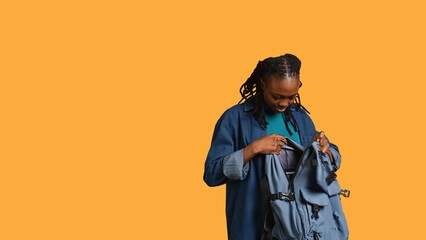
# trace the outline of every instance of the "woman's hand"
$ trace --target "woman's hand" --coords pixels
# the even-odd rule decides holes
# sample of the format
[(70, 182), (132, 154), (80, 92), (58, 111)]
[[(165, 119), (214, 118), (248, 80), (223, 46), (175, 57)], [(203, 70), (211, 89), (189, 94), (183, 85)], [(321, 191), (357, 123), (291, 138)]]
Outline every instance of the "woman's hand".
[(325, 135), (324, 131), (320, 131), (322, 132), (316, 132), (318, 133), (314, 136), (312, 141), (316, 141), (319, 142), (319, 150), (323, 153), (327, 153), (329, 150), (330, 145), (328, 140)]
[(257, 154), (279, 154), (283, 145), (287, 144), (287, 140), (281, 135), (276, 134), (272, 134), (254, 141), (246, 147), (245, 147), (243, 151), (244, 157), (244, 164), (246, 163)]
[(271, 135), (264, 137), (253, 142), (255, 145), (257, 149), (257, 154), (279, 154), (283, 145), (287, 143), (286, 138), (281, 135), (275, 134), (271, 134)]

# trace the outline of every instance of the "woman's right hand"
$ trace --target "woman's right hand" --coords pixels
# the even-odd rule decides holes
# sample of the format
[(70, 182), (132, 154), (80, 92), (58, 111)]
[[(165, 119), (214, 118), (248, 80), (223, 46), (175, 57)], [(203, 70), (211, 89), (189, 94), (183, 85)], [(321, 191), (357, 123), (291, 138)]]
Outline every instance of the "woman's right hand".
[(288, 143), (284, 136), (276, 134), (271, 134), (271, 135), (261, 138), (253, 142), (254, 145), (256, 150), (255, 152), (258, 154), (279, 154), (283, 145)]
[(284, 136), (276, 134), (272, 134), (270, 135), (269, 135), (254, 141), (246, 147), (245, 147), (243, 151), (244, 157), (244, 164), (246, 163), (256, 155), (259, 154), (279, 154), (283, 145), (288, 143)]

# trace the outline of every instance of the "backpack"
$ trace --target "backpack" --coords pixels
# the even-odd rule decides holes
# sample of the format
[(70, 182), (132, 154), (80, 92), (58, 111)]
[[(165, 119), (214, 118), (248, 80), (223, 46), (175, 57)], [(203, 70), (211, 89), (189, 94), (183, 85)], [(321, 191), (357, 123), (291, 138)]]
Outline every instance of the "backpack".
[[(284, 145), (279, 155), (272, 154), (266, 155), (265, 164), (266, 181), (270, 196), (269, 200), (274, 224), (272, 228), (272, 236), (277, 239), (282, 240), (347, 240), (349, 234), (346, 219), (342, 209), (340, 195), (349, 197), (349, 190), (342, 190), (336, 178), (336, 169), (330, 161), (330, 157), (326, 154), (322, 154), (318, 148), (318, 142), (314, 141), (309, 147), (305, 148), (290, 139), (286, 139), (288, 144)], [(268, 228), (267, 224), (265, 219), (265, 229)]]

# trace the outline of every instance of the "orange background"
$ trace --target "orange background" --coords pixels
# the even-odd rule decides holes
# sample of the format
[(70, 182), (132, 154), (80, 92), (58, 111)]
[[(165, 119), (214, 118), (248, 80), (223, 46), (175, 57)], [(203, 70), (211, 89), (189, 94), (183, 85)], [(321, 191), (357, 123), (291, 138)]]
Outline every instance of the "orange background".
[(302, 103), (309, 109), (318, 129), (324, 130), (329, 138), (340, 147), (344, 162), (337, 176), (342, 186), (353, 191), (350, 199), (342, 199), (350, 230), (351, 239), (418, 239), (424, 235), (423, 224), (426, 211), (423, 194), (425, 178), (424, 140), (425, 64), (425, 6), (419, 1), (279, 1), (253, 1), (8, 1), (0, 3), (0, 92), (1, 115), (0, 174), (0, 239), (226, 239), (225, 204), (225, 187), (208, 188), (202, 180), (204, 161), (209, 147), (214, 125), (222, 112), (240, 100), (238, 89), (251, 73), (258, 60), (291, 52), (302, 60)]

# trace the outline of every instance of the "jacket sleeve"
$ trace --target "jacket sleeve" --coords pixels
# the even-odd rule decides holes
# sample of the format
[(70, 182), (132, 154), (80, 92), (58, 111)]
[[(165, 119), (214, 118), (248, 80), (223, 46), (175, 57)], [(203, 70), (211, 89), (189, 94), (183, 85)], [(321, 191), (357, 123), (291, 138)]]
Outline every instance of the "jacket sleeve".
[(210, 148), (205, 163), (204, 175), (203, 178), (208, 186), (216, 186), (221, 185), (230, 180), (243, 180), (247, 175), (249, 168), (249, 163), (243, 165), (243, 149), (237, 149), (237, 138), (236, 134), (233, 134), (232, 129), (231, 119), (236, 119), (230, 117), (225, 113), (216, 124)]

